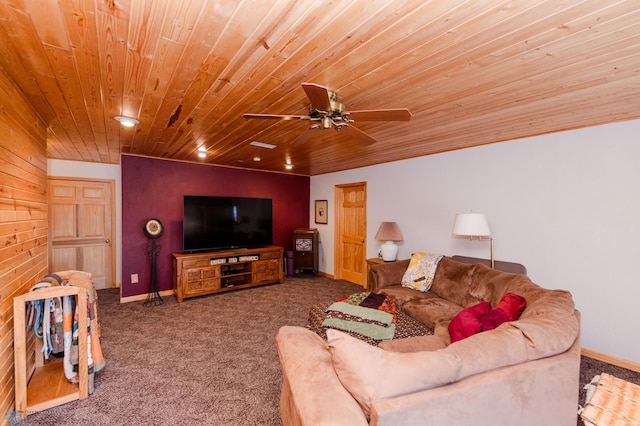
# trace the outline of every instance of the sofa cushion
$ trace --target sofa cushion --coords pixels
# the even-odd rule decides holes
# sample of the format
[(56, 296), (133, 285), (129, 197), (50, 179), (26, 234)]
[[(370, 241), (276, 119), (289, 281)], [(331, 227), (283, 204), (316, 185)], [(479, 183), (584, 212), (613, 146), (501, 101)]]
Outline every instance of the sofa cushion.
[(491, 302), (492, 306), (496, 306), (505, 295), (510, 292), (521, 296), (525, 298), (528, 303), (547, 291), (532, 282), (527, 275), (508, 273), (493, 269), (481, 264), (477, 264), (474, 270), (473, 280), (468, 289), (471, 297), (477, 298)]
[(481, 318), (482, 330), (486, 331), (494, 329), (505, 322), (518, 320), (526, 306), (526, 302), (525, 298), (516, 294), (508, 292), (493, 309)]
[(491, 303), (487, 301), (464, 309), (453, 318), (449, 324), (448, 327), (452, 343), (463, 339), (483, 331), (488, 331), (497, 328), (501, 323), (517, 320), (520, 316), (526, 305), (525, 299), (521, 296), (508, 292), (492, 310)]
[(409, 259), (405, 259), (392, 262), (385, 262), (377, 264), (371, 264), (369, 267), (368, 282), (369, 290), (372, 291), (377, 292), (382, 288), (391, 285), (399, 285), (410, 261)]
[(455, 303), (439, 297), (432, 293), (424, 293), (425, 297), (415, 298), (405, 303), (402, 307), (403, 311), (429, 328), (435, 328), (436, 323), (444, 321), (448, 322), (458, 314), (463, 308)]
[(453, 318), (449, 324), (448, 329), (452, 343), (463, 339), (483, 331), (483, 319), (491, 310), (491, 306), (490, 302), (483, 302), (464, 309)]
[(449, 258), (444, 257), (440, 262), (430, 291), (443, 298), (451, 302), (464, 308), (471, 306), (488, 299), (477, 296), (471, 293), (471, 289), (474, 283), (474, 277), (477, 267), (484, 265), (476, 264), (466, 264), (454, 261)]
[(439, 255), (422, 252), (416, 252), (411, 255), (410, 262), (401, 280), (401, 286), (424, 292), (429, 290), (431, 288), (438, 264), (443, 256)]
[(438, 296), (431, 292), (420, 292), (397, 284), (384, 287), (377, 292), (383, 294), (384, 294), (392, 298), (395, 302), (398, 307), (403, 308), (406, 303), (415, 299), (425, 300), (431, 298), (438, 298)]
[(520, 295), (510, 292), (504, 295), (498, 304), (493, 308), (502, 310), (508, 317), (510, 322), (518, 319), (522, 313), (526, 306), (526, 299)]
[(387, 351), (370, 345), (340, 331), (328, 329), (327, 334), (329, 347), (332, 354), (334, 368), (341, 383), (361, 405), (364, 412), (368, 417), (372, 402), (381, 399), (401, 395), (432, 388), (453, 382), (458, 374), (460, 367), (460, 362), (454, 354), (445, 353), (441, 351), (404, 353)]

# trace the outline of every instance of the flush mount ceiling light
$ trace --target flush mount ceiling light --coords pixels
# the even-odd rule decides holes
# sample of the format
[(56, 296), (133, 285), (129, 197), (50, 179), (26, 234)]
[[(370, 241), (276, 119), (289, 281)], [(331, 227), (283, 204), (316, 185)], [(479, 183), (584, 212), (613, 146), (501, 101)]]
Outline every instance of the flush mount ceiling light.
[(258, 147), (270, 149), (273, 149), (277, 146), (275, 145), (274, 145), (257, 141), (252, 141), (250, 144), (250, 145)]
[(285, 169), (290, 170), (293, 168), (293, 165), (289, 163), (286, 163), (285, 165)]
[(117, 116), (113, 118), (118, 121), (122, 126), (127, 127), (132, 127), (140, 123), (137, 119), (131, 117), (121, 116)]
[(199, 147), (197, 151), (198, 151), (198, 157), (202, 158), (206, 158), (207, 150), (205, 147)]

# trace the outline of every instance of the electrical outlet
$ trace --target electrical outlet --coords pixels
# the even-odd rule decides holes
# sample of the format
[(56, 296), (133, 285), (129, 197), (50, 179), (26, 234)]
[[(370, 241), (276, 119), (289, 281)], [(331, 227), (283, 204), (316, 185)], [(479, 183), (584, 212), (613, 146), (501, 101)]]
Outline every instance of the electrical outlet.
[(139, 281), (138, 274), (131, 274), (131, 283), (134, 284), (138, 283)]

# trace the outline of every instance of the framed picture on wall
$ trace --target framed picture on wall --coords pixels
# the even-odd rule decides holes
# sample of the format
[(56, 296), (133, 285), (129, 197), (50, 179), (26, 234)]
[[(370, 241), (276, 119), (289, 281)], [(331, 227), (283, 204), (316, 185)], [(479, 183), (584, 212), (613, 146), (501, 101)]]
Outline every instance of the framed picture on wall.
[(315, 200), (315, 224), (327, 224), (328, 222), (327, 218), (328, 208), (328, 200)]

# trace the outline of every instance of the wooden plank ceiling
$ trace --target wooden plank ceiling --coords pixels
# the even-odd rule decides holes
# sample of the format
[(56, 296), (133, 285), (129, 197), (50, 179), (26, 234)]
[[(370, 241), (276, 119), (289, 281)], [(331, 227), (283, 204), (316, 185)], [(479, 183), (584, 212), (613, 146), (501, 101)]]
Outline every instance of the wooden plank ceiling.
[[(501, 141), (640, 117), (640, 9), (637, 1), (525, 0), (299, 0), (0, 0), (0, 67), (15, 81), (48, 125), (48, 158), (119, 164), (121, 153), (307, 175), (315, 175)], [(311, 122), (245, 119), (242, 113), (308, 114), (309, 101), (300, 85), (305, 82), (323, 85), (336, 92), (347, 110), (407, 108), (413, 113), (409, 122), (357, 122), (352, 125), (377, 139), (375, 145), (362, 145), (341, 131), (318, 129), (304, 145), (290, 144)], [(123, 128), (112, 118), (118, 115), (133, 116), (141, 122), (133, 128)], [(273, 149), (251, 146), (252, 140), (275, 145)], [(207, 147), (207, 159), (197, 158), (198, 147)], [(286, 161), (295, 165), (291, 172), (284, 169)]]

